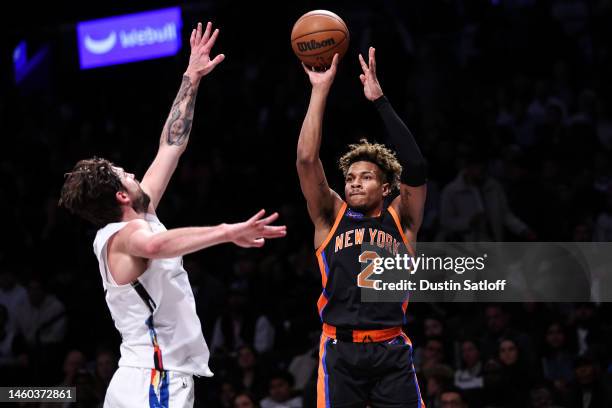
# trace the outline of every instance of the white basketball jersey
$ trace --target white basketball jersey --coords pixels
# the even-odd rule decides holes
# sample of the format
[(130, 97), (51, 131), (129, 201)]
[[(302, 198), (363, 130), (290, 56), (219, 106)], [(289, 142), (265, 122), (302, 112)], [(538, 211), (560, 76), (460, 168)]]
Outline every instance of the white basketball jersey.
[[(116, 285), (108, 269), (107, 250), (107, 243), (110, 238), (127, 224), (127, 222), (109, 223), (98, 231), (93, 246), (98, 260), (107, 304), (116, 327), (122, 336), (120, 366), (147, 368), (158, 368), (154, 359), (154, 352), (160, 351), (164, 370), (175, 371), (202, 376), (213, 376), (208, 366), (209, 350), (203, 336), (199, 319), (196, 313), (194, 297), (187, 274), (182, 265), (182, 257), (150, 260), (148, 268), (138, 279), (141, 289), (132, 284)], [(145, 218), (154, 233), (167, 230), (155, 215), (146, 214)], [(146, 295), (151, 298), (146, 303), (142, 297)]]

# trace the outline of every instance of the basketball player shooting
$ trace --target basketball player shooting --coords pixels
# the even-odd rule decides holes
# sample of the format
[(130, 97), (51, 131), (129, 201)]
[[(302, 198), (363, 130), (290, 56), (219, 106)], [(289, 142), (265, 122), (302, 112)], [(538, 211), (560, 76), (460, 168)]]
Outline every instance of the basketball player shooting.
[[(383, 93), (377, 77), (374, 47), (370, 48), (368, 64), (359, 54), (359, 62), (363, 72), (360, 77), (365, 97), (375, 105), (386, 128), (386, 142), (395, 148), (396, 154), (385, 145), (363, 141), (349, 146), (349, 150), (340, 160), (340, 168), (345, 178), (344, 199), (329, 187), (319, 155), (322, 136), (322, 121), (327, 98), (337, 70), (339, 55), (335, 55), (330, 68), (323, 72), (315, 72), (303, 66), (312, 86), (309, 106), (300, 133), (297, 150), (297, 167), (302, 191), (307, 201), (308, 212), (315, 228), (314, 244), (322, 277), (323, 291), (317, 303), (323, 327), (320, 345), (317, 396), (317, 407), (423, 407), (422, 401), (412, 361), (412, 344), (401, 328), (404, 322), (407, 302), (361, 302), (357, 281), (361, 276), (361, 244), (373, 243), (381, 233), (385, 242), (402, 242), (410, 253), (421, 224), (426, 193), (426, 163), (411, 133), (396, 113)], [(398, 188), (400, 194), (390, 201), (391, 196)]]
[(161, 135), (159, 149), (153, 162), (140, 182), (130, 173), (104, 159), (96, 158), (79, 161), (67, 176), (61, 192), (60, 205), (101, 227), (98, 231), (94, 243), (94, 251), (98, 259), (106, 300), (114, 322), (122, 337), (120, 362), (106, 393), (104, 407), (192, 407), (194, 402), (193, 376), (213, 376), (208, 366), (209, 353), (195, 309), (194, 297), (186, 272), (182, 266), (182, 256), (218, 244), (230, 242), (242, 247), (261, 247), (266, 239), (283, 237), (286, 233), (286, 227), (269, 225), (279, 216), (275, 213), (264, 219), (264, 209), (245, 222), (205, 227), (192, 227), (167, 230), (157, 217), (155, 211), (189, 139), (197, 91), (201, 80), (224, 60), (223, 53), (211, 59), (210, 53), (219, 33), (209, 22), (203, 32), (200, 22), (190, 37), (191, 54), (181, 85)]

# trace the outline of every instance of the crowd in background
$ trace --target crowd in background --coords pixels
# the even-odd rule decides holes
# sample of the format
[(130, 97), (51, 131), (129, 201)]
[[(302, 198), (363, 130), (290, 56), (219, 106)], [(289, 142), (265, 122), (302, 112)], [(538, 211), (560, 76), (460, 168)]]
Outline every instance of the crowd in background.
[[(336, 162), (349, 144), (363, 137), (377, 141), (383, 129), (373, 107), (362, 95), (357, 54), (376, 46), (379, 78), (385, 93), (414, 134), (429, 164), (428, 197), (419, 241), (612, 241), (612, 25), (612, 1), (575, 0), (421, 0), (408, 2), (389, 0), (376, 4), (342, 1), (332, 6), (306, 1), (278, 7), (284, 18), (270, 16), (258, 4), (227, 1), (207, 5), (203, 12), (184, 6), (185, 29), (209, 17), (222, 29), (216, 49), (228, 57), (200, 86), (190, 143), (157, 212), (167, 228), (238, 221), (261, 208), (279, 212), (289, 236), (269, 243), (261, 250), (243, 250), (226, 244), (184, 257), (204, 333), (211, 350), (212, 379), (196, 378), (196, 406), (247, 408), (313, 407), (315, 403), (320, 322), (315, 306), (322, 284), (313, 249), (313, 233), (295, 169), (296, 143), (309, 95), (309, 83), (289, 46), (291, 23), (312, 8), (330, 8), (345, 19), (351, 32), (351, 47), (341, 63), (326, 111), (321, 156), (331, 187), (341, 193), (344, 183)], [(0, 156), (0, 202), (4, 231), (0, 253), (0, 385), (76, 385), (79, 407), (99, 407), (117, 364), (120, 339), (108, 312), (92, 244), (96, 229), (59, 209), (57, 202), (64, 175), (78, 159), (102, 155), (141, 176), (156, 152), (159, 136), (186, 63), (186, 49), (176, 57), (80, 72), (71, 41), (64, 33), (51, 38), (50, 60), (19, 87), (5, 84), (0, 102), (3, 140)], [(415, 365), (424, 401), (428, 407), (477, 407), (591, 408), (612, 406), (612, 308), (608, 303), (416, 304), (409, 305), (406, 332), (413, 341)], [(447, 402), (454, 391), (460, 402)]]

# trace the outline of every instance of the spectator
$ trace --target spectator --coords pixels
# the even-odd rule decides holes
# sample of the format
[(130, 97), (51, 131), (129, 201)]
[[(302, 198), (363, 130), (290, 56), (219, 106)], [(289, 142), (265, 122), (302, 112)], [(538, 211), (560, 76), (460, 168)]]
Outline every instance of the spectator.
[(452, 386), (453, 376), (453, 372), (451, 368), (442, 364), (436, 364), (423, 370), (423, 377), (425, 381), (424, 393), (421, 395), (426, 407), (432, 407), (436, 408), (441, 406), (441, 398), (443, 391)]
[(17, 333), (15, 328), (9, 322), (8, 313), (7, 309), (4, 305), (0, 304), (0, 384), (7, 385), (21, 385), (26, 384), (26, 376), (29, 363), (23, 338)]
[(531, 341), (527, 335), (510, 327), (510, 316), (508, 311), (502, 304), (487, 304), (485, 308), (486, 329), (482, 338), (482, 345), (483, 357), (485, 361), (491, 358), (496, 358), (498, 355), (498, 350), (500, 342), (503, 338), (513, 338), (519, 345), (524, 355), (525, 359), (531, 363), (535, 362), (534, 351)]
[(259, 405), (253, 395), (247, 392), (241, 392), (236, 395), (233, 402), (233, 408), (259, 408)]
[(294, 395), (292, 390), (293, 384), (293, 378), (290, 373), (284, 371), (280, 371), (269, 377), (269, 389), (268, 396), (261, 401), (261, 408), (302, 408), (302, 397)]
[(473, 153), (467, 159), (462, 171), (458, 174), (456, 178), (443, 189), (441, 196), (441, 232), (446, 241), (504, 241), (508, 238), (504, 227), (511, 231), (514, 235), (526, 239), (535, 239), (535, 234), (510, 209), (505, 192), (500, 184), (486, 174), (486, 160), (479, 153)]
[(117, 358), (112, 351), (102, 349), (96, 354), (94, 377), (94, 384), (97, 397), (100, 401), (104, 401), (106, 391), (117, 368)]
[(66, 331), (67, 318), (64, 306), (55, 296), (48, 293), (45, 288), (41, 279), (34, 277), (29, 280), (27, 292), (27, 298), (18, 305), (16, 311), (16, 320), (19, 332), (23, 335), (28, 349), (28, 353), (32, 363), (33, 375), (36, 381), (57, 381), (57, 378), (50, 378), (49, 375), (55, 371), (54, 369), (60, 365), (62, 345)]
[(525, 360), (521, 353), (517, 342), (510, 338), (504, 338), (499, 342), (498, 354), (497, 358), (489, 361), (485, 367), (484, 372), (484, 382), (487, 393), (486, 399), (489, 404), (497, 405), (510, 408), (513, 407), (526, 406), (528, 403), (528, 393), (535, 380), (533, 369)]
[(57, 345), (63, 340), (66, 328), (66, 314), (64, 306), (54, 295), (47, 293), (43, 283), (41, 279), (35, 277), (30, 279), (27, 292), (27, 298), (17, 305), (16, 312), (17, 324), (21, 332), (24, 336), (29, 346), (33, 348), (42, 347), (49, 345)]
[(254, 349), (250, 345), (245, 345), (239, 348), (238, 353), (237, 361), (240, 372), (239, 373), (241, 384), (244, 390), (259, 398), (263, 397), (265, 390), (265, 373), (258, 361), (258, 357)]
[(470, 405), (479, 407), (482, 400), (482, 392), (484, 384), (482, 374), (483, 369), (480, 352), (476, 341), (471, 339), (467, 339), (461, 342), (461, 367), (455, 372), (454, 381), (454, 385), (463, 392), (466, 401), (470, 401)]
[(566, 390), (567, 385), (573, 378), (573, 358), (567, 343), (567, 337), (563, 325), (558, 321), (553, 321), (546, 329), (542, 354), (542, 370), (544, 378), (553, 384), (556, 392), (562, 392)]
[(218, 394), (217, 405), (223, 408), (232, 408), (234, 400), (238, 394), (237, 390), (238, 388), (232, 381), (224, 380), (220, 385), (220, 389)]
[(448, 388), (441, 392), (440, 399), (440, 408), (470, 408), (463, 396), (461, 390), (454, 388)]
[(424, 345), (422, 353), (420, 353), (422, 357), (420, 361), (415, 361), (415, 365), (417, 368), (417, 372), (421, 372), (426, 370), (432, 367), (437, 366), (444, 363), (445, 357), (445, 351), (444, 344), (441, 338), (435, 337), (427, 339)]
[[(420, 365), (424, 358), (424, 354), (426, 347), (427, 341), (432, 338), (438, 340), (443, 341), (444, 337), (444, 326), (442, 320), (438, 317), (434, 315), (429, 315), (423, 319), (423, 338), (418, 342), (421, 346), (415, 347), (414, 354), (414, 364), (418, 366)], [(446, 345), (445, 343), (443, 349), (447, 349)]]
[(601, 329), (601, 322), (597, 312), (595, 304), (588, 302), (580, 302), (575, 304), (574, 308), (569, 319), (569, 328), (572, 336), (571, 340), (577, 343), (578, 351), (578, 355), (583, 355), (590, 351), (596, 351), (599, 347), (602, 336)]
[(63, 372), (64, 376), (62, 381), (60, 385), (70, 387), (75, 386), (76, 382), (76, 378), (80, 370), (84, 370), (86, 361), (84, 355), (81, 351), (77, 350), (70, 350), (66, 355), (63, 366)]
[(213, 336), (211, 344), (211, 348), (212, 352), (221, 351), (229, 352), (237, 350), (241, 346), (247, 344), (253, 344), (255, 349), (259, 354), (271, 350), (274, 343), (274, 329), (272, 325), (266, 317), (262, 315), (254, 315), (247, 305), (247, 294), (245, 289), (234, 288), (229, 294), (226, 308), (222, 315), (216, 320), (213, 332)]
[(19, 304), (26, 301), (27, 293), (24, 287), (17, 282), (14, 270), (14, 266), (8, 263), (6, 263), (0, 267), (0, 305), (4, 305), (8, 312), (8, 325), (15, 325), (15, 314)]
[(610, 395), (610, 387), (605, 385), (602, 378), (600, 368), (591, 355), (586, 354), (579, 357), (575, 360), (574, 369), (575, 379), (569, 386), (565, 401), (566, 406), (581, 408), (586, 408), (609, 407), (612, 403), (612, 399)]
[(561, 407), (553, 403), (553, 396), (550, 389), (545, 385), (538, 385), (531, 389), (530, 394), (530, 408), (561, 408)]
[(319, 343), (317, 345), (308, 349), (305, 353), (295, 356), (291, 361), (288, 368), (289, 371), (295, 379), (295, 384), (294, 388), (299, 391), (303, 390), (308, 384), (312, 377), (316, 375), (316, 370), (318, 369), (319, 361)]

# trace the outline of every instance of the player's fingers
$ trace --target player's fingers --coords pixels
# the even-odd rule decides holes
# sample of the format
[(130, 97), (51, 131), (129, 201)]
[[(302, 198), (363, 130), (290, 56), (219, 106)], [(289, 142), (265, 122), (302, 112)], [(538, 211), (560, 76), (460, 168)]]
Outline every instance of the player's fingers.
[(219, 29), (215, 29), (212, 35), (208, 41), (206, 43), (203, 48), (205, 52), (210, 52), (210, 51), (214, 45), (215, 42), (219, 33)]
[(376, 66), (375, 53), (375, 49), (374, 47), (370, 47), (369, 54), (369, 67), (373, 74), (376, 75)]
[(197, 30), (193, 29), (190, 38), (190, 44), (191, 48), (193, 48), (195, 43), (195, 39), (196, 31)]
[(210, 22), (211, 21), (207, 22), (206, 28), (202, 37), (201, 42), (203, 44), (204, 44), (209, 40), (212, 27), (212, 23)]
[(225, 55), (223, 54), (218, 54), (211, 62), (212, 66), (214, 67), (220, 63), (225, 59)]
[(360, 54), (358, 55), (359, 59), (360, 65), (365, 75), (368, 71), (368, 66), (365, 61), (362, 55)]
[(273, 222), (278, 218), (279, 214), (276, 212), (267, 217), (258, 221), (257, 222), (258, 225), (267, 225)]
[(195, 43), (198, 44), (200, 43), (202, 34), (202, 26), (201, 22), (198, 22), (196, 30)]
[[(335, 53), (330, 66), (329, 69), (331, 72), (334, 76), (337, 69), (339, 58), (339, 57), (338, 53)], [(324, 68), (323, 70), (325, 70)]]
[(266, 226), (264, 229), (263, 233), (263, 237), (266, 238), (278, 238), (286, 236), (287, 231), (285, 226)]
[(250, 222), (254, 223), (262, 217), (265, 213), (265, 209), (262, 209), (258, 212), (252, 217), (247, 221)]
[(306, 74), (309, 75), (311, 71), (302, 61), (301, 64)]
[(366, 80), (366, 76), (364, 74), (360, 74), (359, 77), (362, 84), (363, 85), (365, 85)]
[(263, 238), (257, 238), (252, 241), (252, 246), (255, 247), (263, 247), (263, 246), (265, 243), (265, 239)]

